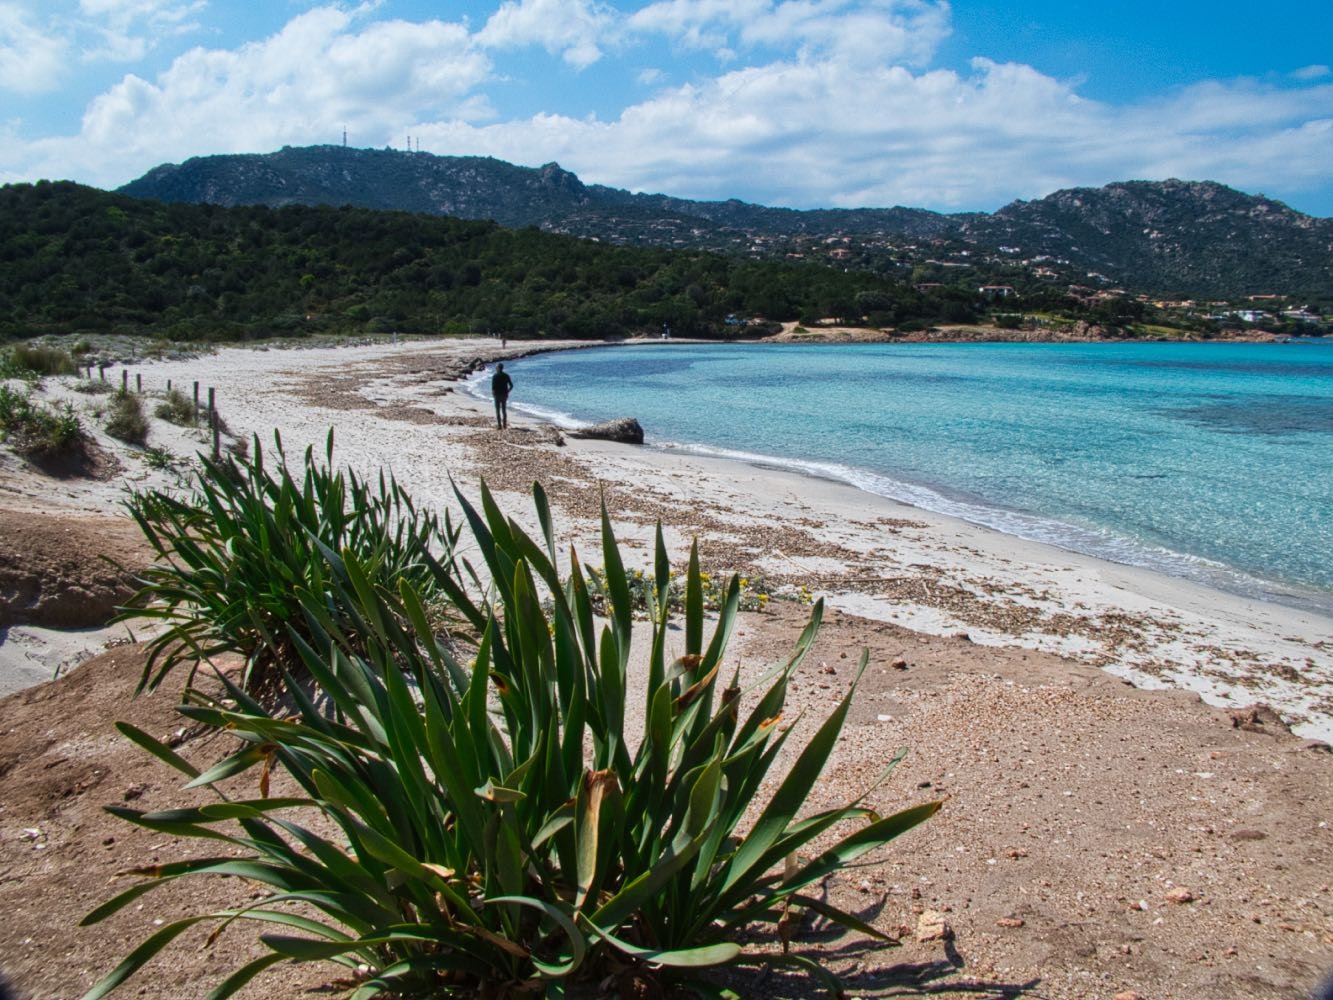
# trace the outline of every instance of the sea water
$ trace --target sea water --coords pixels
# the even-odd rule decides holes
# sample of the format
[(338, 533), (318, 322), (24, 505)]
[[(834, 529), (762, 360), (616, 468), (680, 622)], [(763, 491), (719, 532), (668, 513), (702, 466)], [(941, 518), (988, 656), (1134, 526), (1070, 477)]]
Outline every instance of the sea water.
[[(668, 343), (553, 353), (517, 360), (507, 366), (516, 383), (510, 407), (566, 425), (632, 415), (641, 422), (651, 446), (733, 457), (845, 481), (864, 490), (1002, 531), (1127, 564), (1149, 567), (1235, 593), (1333, 611), (1333, 342), (1300, 340), (1281, 344), (1056, 344), (692, 345)], [(474, 384), (485, 394), (484, 374)]]

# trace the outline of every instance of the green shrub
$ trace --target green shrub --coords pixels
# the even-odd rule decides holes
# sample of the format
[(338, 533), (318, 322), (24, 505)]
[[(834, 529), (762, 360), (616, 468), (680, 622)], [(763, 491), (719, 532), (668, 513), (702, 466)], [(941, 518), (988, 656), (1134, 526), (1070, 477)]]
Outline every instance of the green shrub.
[[(298, 594), (308, 589), (330, 603), (325, 553), (347, 551), (355, 554), (383, 586), (407, 579), (429, 599), (434, 599), (437, 558), (451, 566), (456, 529), (429, 512), (419, 511), (393, 479), (365, 484), (353, 472), (332, 471), (333, 432), (326, 441), (327, 464), (319, 465), (307, 449), (303, 472), (293, 477), (276, 434), (277, 468), (269, 469), (257, 439), (252, 460), (243, 446), (217, 460), (204, 459), (194, 475), (195, 495), (185, 500), (158, 492), (133, 495), (128, 508), (156, 553), (158, 564), (141, 574), (141, 589), (118, 620), (145, 619), (167, 627), (153, 639), (139, 690), (155, 688), (176, 665), (231, 651), (246, 658), (246, 690), (272, 692), (284, 672), (299, 668), (296, 643), (310, 641)], [(352, 636), (360, 633), (351, 612), (331, 604), (335, 628)]]
[(142, 453), (142, 460), (151, 468), (161, 470), (171, 470), (177, 468), (178, 460), (170, 451), (159, 447), (148, 447)]
[[(285, 960), (329, 959), (359, 973), (354, 999), (384, 994), (412, 997), (564, 997), (568, 986), (616, 977), (627, 990), (674, 977), (717, 996), (698, 970), (722, 963), (776, 961), (831, 979), (813, 959), (798, 953), (749, 955), (737, 941), (741, 928), (768, 925), (786, 943), (801, 908), (882, 938), (860, 919), (830, 904), (818, 888), (827, 876), (933, 815), (938, 801), (879, 817), (861, 796), (847, 806), (807, 815), (804, 805), (838, 739), (856, 684), (798, 751), (785, 775), (766, 778), (797, 728), (781, 725), (789, 680), (817, 635), (820, 604), (791, 656), (750, 687), (720, 681), (741, 589), (734, 577), (708, 637), (697, 550), (686, 569), (683, 629), (670, 633), (681, 655), (668, 654), (670, 564), (658, 529), (642, 737), (633, 745), (627, 732), (633, 614), (629, 583), (605, 510), (601, 540), (610, 618), (598, 624), (582, 565), (571, 549), (568, 575), (558, 574), (551, 517), (541, 487), (533, 489), (543, 538), (531, 538), (501, 512), (483, 484), (480, 511), (458, 496), (489, 584), (461, 588), (452, 563), (428, 562), (434, 582), (466, 624), (446, 643), (436, 634), (419, 584), (383, 572), (375, 557), (324, 547), (310, 578), (282, 581), (298, 606), (285, 640), (331, 704), (323, 706), (288, 673), (289, 706), (270, 711), (223, 675), (219, 697), (191, 690), (181, 712), (240, 741), (236, 751), (203, 774), (150, 735), (122, 723), (124, 734), (220, 797), (216, 805), (149, 813), (117, 805), (109, 811), (165, 836), (208, 839), (216, 853), (141, 870), (148, 877), (87, 915), (87, 925), (123, 909), (157, 885), (194, 875), (240, 876), (268, 890), (238, 907), (181, 919), (159, 929), (87, 995), (95, 999), (117, 987), (179, 934), (199, 922), (258, 921), (269, 953), (234, 971), (213, 995), (229, 996), (263, 970)], [(232, 547), (246, 550), (283, 519), (277, 507), (240, 523)], [(256, 796), (223, 795), (216, 783), (258, 768)], [(203, 480), (215, 494), (230, 495), (236, 469), (213, 464)], [(159, 550), (187, 550), (201, 527), (191, 522), (180, 537), (151, 536)], [(270, 772), (280, 766), (295, 780), (296, 795), (269, 797)]]
[(197, 424), (197, 413), (192, 399), (177, 389), (171, 388), (166, 392), (162, 401), (154, 409), (154, 416), (176, 425), (191, 427)]
[(113, 437), (134, 445), (145, 445), (148, 436), (149, 426), (139, 395), (119, 389), (110, 399), (107, 409), (105, 428), (106, 432)]
[(0, 363), (0, 370), (14, 375), (29, 374), (38, 376), (76, 374), (78, 368), (68, 351), (44, 345), (25, 343), (19, 343), (8, 349)]
[(30, 458), (41, 459), (57, 458), (70, 454), (81, 447), (84, 441), (84, 434), (80, 422), (69, 404), (51, 407), (33, 401), (28, 393), (0, 384), (0, 437), (18, 453)]

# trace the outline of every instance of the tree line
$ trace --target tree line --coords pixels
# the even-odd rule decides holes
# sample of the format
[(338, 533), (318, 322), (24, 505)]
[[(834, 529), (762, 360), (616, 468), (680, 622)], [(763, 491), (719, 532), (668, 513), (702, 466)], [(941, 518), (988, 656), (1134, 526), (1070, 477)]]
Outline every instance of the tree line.
[(762, 323), (830, 318), (847, 325), (917, 329), (936, 323), (973, 323), (996, 307), (972, 286), (916, 289), (900, 278), (817, 263), (749, 259), (701, 251), (626, 247), (490, 223), (348, 207), (224, 207), (139, 200), (68, 182), (41, 182), (0, 187), (0, 335), (10, 338), (52, 333), (145, 333), (177, 340), (242, 340), (316, 333), (487, 333), (518, 338), (608, 338), (670, 330), (681, 336), (717, 337), (764, 329)]

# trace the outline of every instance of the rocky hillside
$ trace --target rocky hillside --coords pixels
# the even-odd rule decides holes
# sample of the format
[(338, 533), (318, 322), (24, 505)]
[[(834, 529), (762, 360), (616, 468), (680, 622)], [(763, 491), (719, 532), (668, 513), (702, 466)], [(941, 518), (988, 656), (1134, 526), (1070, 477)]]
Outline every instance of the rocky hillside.
[(993, 213), (944, 214), (900, 207), (803, 211), (754, 205), (738, 201), (702, 202), (586, 184), (556, 163), (529, 169), (493, 159), (325, 146), (283, 149), (273, 154), (212, 156), (159, 167), (119, 190), (126, 195), (172, 202), (206, 202), (230, 206), (308, 204), (343, 205), (492, 220), (512, 228), (532, 226), (616, 243), (779, 254), (792, 251), (792, 242), (851, 238), (901, 262), (906, 251), (925, 259), (938, 251), (933, 241), (961, 242), (1010, 259), (1049, 262), (1075, 278), (1094, 272), (1106, 283), (1160, 294), (1217, 297), (1262, 293), (1333, 297), (1333, 220), (1312, 218), (1262, 196), (1251, 196), (1212, 182), (1130, 182), (1057, 192), (1039, 201), (1016, 202)]
[(1026, 254), (1071, 258), (1123, 285), (1151, 288), (1171, 287), (1198, 294), (1226, 296), (1245, 293), (1333, 290), (1333, 220), (1311, 218), (1263, 196), (1251, 196), (1216, 183), (1170, 180), (1162, 182), (1125, 181), (1098, 189), (1080, 188), (1057, 192), (1037, 201), (1012, 203), (992, 215), (978, 215), (961, 224), (964, 237), (988, 245), (1020, 245)]

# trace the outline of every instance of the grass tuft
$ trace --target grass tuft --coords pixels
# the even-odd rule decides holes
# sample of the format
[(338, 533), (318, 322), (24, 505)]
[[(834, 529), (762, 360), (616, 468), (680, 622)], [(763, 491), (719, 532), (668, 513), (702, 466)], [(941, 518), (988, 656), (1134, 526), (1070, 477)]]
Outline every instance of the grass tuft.
[(162, 401), (154, 409), (155, 416), (168, 422), (179, 426), (192, 427), (198, 423), (196, 409), (191, 398), (187, 396), (178, 389), (172, 388), (165, 393)]
[(0, 384), (0, 439), (9, 444), (17, 454), (34, 459), (57, 459), (72, 455), (81, 449), (85, 436), (80, 423), (69, 404), (52, 407), (33, 401), (29, 393)]
[(78, 370), (74, 360), (68, 351), (40, 344), (20, 343), (14, 345), (0, 356), (0, 374), (9, 377), (20, 377), (76, 374)]
[(124, 390), (117, 390), (111, 398), (107, 407), (105, 430), (109, 435), (127, 443), (142, 446), (147, 442), (149, 427), (140, 396)]

